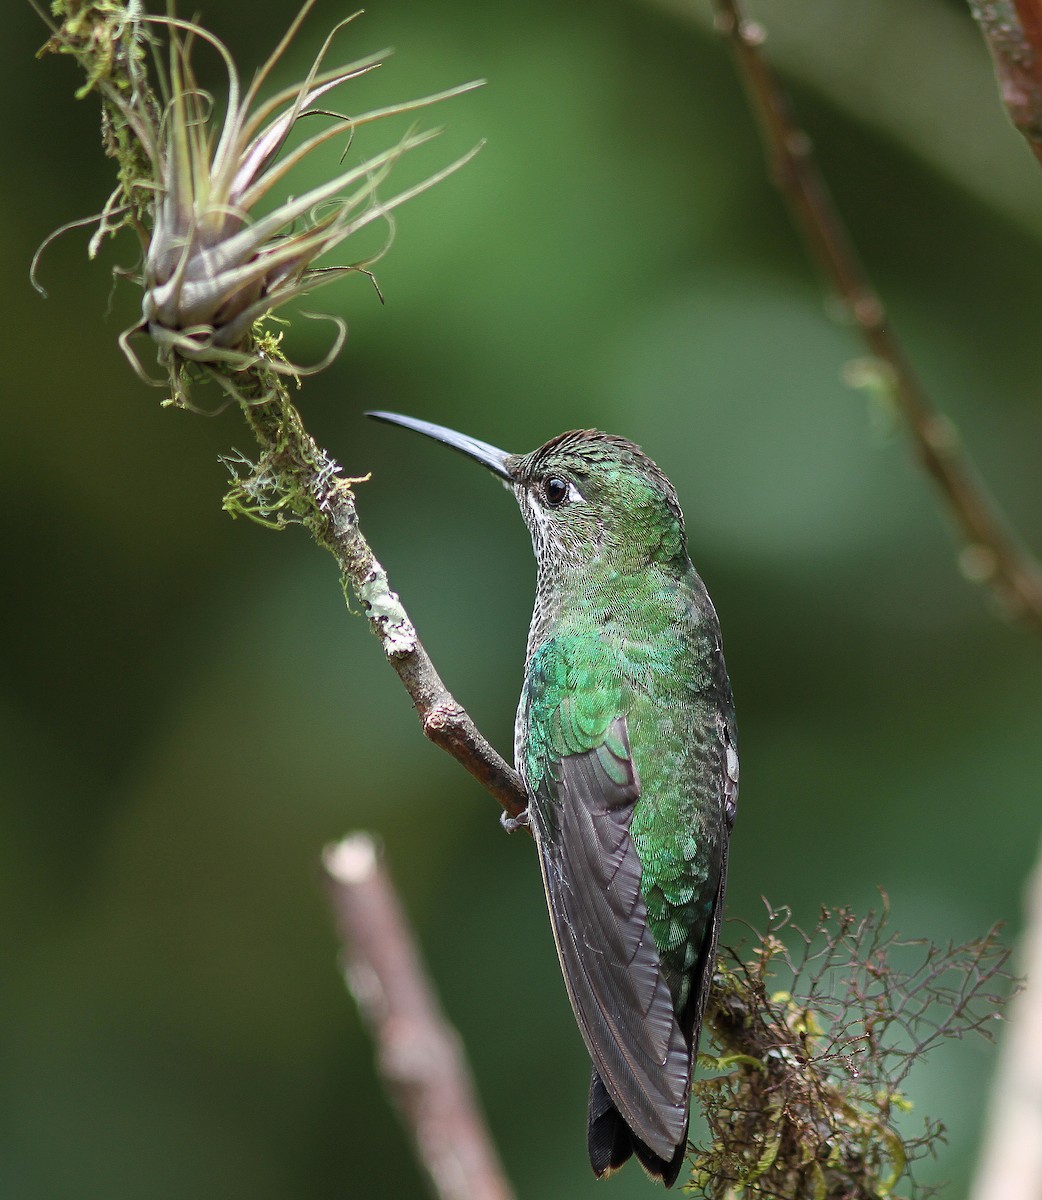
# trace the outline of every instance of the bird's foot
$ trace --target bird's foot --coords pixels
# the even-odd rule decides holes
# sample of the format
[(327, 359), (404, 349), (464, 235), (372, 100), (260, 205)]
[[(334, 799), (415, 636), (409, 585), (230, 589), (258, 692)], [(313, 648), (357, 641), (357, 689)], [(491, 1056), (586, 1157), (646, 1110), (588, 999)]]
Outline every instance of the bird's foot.
[(529, 827), (530, 823), (529, 811), (527, 808), (515, 818), (504, 811), (500, 817), (500, 821), (503, 828), (507, 833), (514, 833), (520, 829)]

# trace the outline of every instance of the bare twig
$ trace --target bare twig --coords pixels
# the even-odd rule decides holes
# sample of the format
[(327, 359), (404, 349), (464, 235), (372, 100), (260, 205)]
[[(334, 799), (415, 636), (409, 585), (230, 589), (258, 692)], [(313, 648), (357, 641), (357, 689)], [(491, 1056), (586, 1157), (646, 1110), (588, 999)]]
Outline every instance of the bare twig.
[(920, 463), (934, 480), (965, 543), (961, 558), (962, 568), (971, 579), (988, 584), (1006, 611), (1042, 634), (1042, 569), (1018, 542), (968, 460), (954, 426), (929, 397), (888, 324), (883, 304), (872, 286), (815, 163), (810, 140), (793, 120), (786, 94), (760, 50), (765, 34), (760, 26), (744, 19), (739, 0), (713, 0), (719, 29), (731, 38), (739, 68), (759, 122), (774, 182), (785, 197), (812, 254), (877, 361), (879, 371), (904, 416)]
[(379, 1069), (389, 1091), (415, 1141), (419, 1158), (428, 1172), (438, 1200), (511, 1200), (511, 1192), (477, 1103), (470, 1074), (456, 1032), (443, 1018), (413, 942), (397, 894), (371, 837), (361, 832), (325, 849), (324, 862), (343, 950), (345, 978), (377, 1045)]
[(1036, 0), (970, 0), (970, 8), (980, 25), (992, 57), (999, 85), (1000, 94), (1014, 125), (1025, 138), (1036, 157), (1042, 164), (1042, 9)]
[(989, 1120), (971, 1200), (1035, 1200), (1042, 1195), (1042, 857), (1025, 896), (1026, 922), (1018, 950), (1018, 968), (1025, 981), (1023, 990), (1013, 999), (991, 1098)]

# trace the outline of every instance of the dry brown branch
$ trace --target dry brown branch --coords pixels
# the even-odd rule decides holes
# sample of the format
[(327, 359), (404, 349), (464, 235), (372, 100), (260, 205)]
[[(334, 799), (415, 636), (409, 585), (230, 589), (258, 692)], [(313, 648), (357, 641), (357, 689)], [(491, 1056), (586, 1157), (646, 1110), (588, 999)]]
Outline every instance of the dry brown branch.
[[(786, 94), (760, 49), (765, 37), (762, 27), (745, 19), (738, 0), (713, 0), (719, 29), (729, 37), (761, 131), (772, 177), (788, 204), (815, 260), (868, 346), (883, 379), (905, 419), (919, 462), (935, 482), (965, 543), (961, 558), (963, 569), (971, 579), (988, 584), (1006, 611), (1042, 634), (1042, 571), (1036, 561), (1023, 549), (965, 455), (957, 430), (926, 392), (888, 322), (881, 299), (872, 286), (815, 162), (810, 140), (794, 121)], [(1037, 6), (1036, 0), (1022, 0), (1025, 5)]]
[(970, 0), (970, 8), (980, 25), (993, 60), (1002, 100), (1014, 125), (1025, 138), (1036, 157), (1042, 164), (1042, 7), (1037, 0)]
[(412, 939), (394, 886), (369, 835), (358, 833), (326, 849), (324, 856), (330, 894), (342, 943), (345, 978), (376, 1043), (379, 1072), (415, 1143), (419, 1159), (427, 1171), (439, 1200), (511, 1200), (513, 1193), (507, 1182), (477, 1102), (470, 1074), (456, 1033), (442, 1015)]

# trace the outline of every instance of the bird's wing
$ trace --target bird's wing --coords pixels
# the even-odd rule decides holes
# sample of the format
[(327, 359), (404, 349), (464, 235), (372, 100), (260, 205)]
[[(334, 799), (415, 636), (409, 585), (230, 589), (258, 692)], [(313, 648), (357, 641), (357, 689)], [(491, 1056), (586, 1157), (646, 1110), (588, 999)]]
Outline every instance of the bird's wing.
[(728, 840), (736, 819), (739, 787), (739, 767), (737, 735), (733, 701), (721, 650), (718, 646), (715, 658), (714, 679), (719, 701), (717, 732), (721, 753), (720, 794), (723, 810), (724, 826), (718, 883), (708, 924), (693, 973), (694, 983), (683, 1014), (683, 1025), (691, 1030), (691, 1052), (693, 1064), (697, 1056), (702, 1024), (714, 976), (719, 936), (723, 921), (728, 862)]
[(626, 716), (604, 714), (604, 693), (592, 702), (589, 691), (536, 687), (529, 689), (529, 703), (542, 710), (529, 714), (552, 733), (542, 740), (540, 767), (532, 784), (532, 814), (554, 935), (569, 997), (593, 1063), (628, 1125), (647, 1146), (668, 1161), (686, 1134), (691, 1063), (689, 1045), (675, 1017), (671, 992), (663, 974), (641, 891), (641, 864), (628, 832), (634, 806), (640, 795), (640, 783), (630, 751)]

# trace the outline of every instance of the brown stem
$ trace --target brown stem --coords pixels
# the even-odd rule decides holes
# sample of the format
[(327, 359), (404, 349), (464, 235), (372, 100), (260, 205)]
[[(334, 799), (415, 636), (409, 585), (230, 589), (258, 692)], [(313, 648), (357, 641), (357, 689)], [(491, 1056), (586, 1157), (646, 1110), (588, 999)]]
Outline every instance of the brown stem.
[[(905, 419), (919, 461), (936, 484), (965, 543), (962, 559), (964, 570), (974, 580), (987, 583), (1008, 612), (1042, 634), (1042, 569), (1018, 542), (968, 460), (954, 426), (928, 396), (888, 322), (883, 304), (870, 282), (814, 160), (811, 142), (793, 119), (786, 94), (760, 50), (764, 37), (761, 27), (744, 19), (739, 0), (713, 0), (719, 29), (731, 38), (738, 65), (760, 127), (774, 182), (785, 197), (810, 251), (887, 377), (890, 388)], [(1017, 0), (1022, 3), (1037, 6), (1037, 0)]]
[(372, 839), (361, 832), (325, 849), (324, 858), (330, 895), (342, 944), (345, 979), (376, 1044), (379, 1071), (403, 1121), (414, 1138), (419, 1159), (428, 1172), (438, 1200), (512, 1200), (512, 1194), (480, 1110), (457, 1033), (444, 1019), (413, 941), (404, 911)]
[(1037, 0), (970, 0), (970, 7), (980, 26), (992, 57), (1001, 96), (1013, 124), (1025, 138), (1036, 157), (1042, 162), (1042, 4)]
[[(254, 484), (281, 498), (289, 496), (291, 509), (298, 513), (317, 541), (335, 557), (344, 580), (364, 607), (371, 629), (380, 639), (386, 657), (412, 699), (426, 737), (459, 761), (499, 803), (507, 816), (517, 819), (527, 808), (527, 793), (520, 777), (485, 738), (443, 683), (397, 594), (391, 590), (387, 576), (359, 528), (352, 481), (344, 477), (336, 463), (311, 439), (277, 379), (269, 378), (258, 383), (267, 399), (242, 406), (263, 453), (254, 475)], [(258, 475), (271, 481), (261, 485)]]

